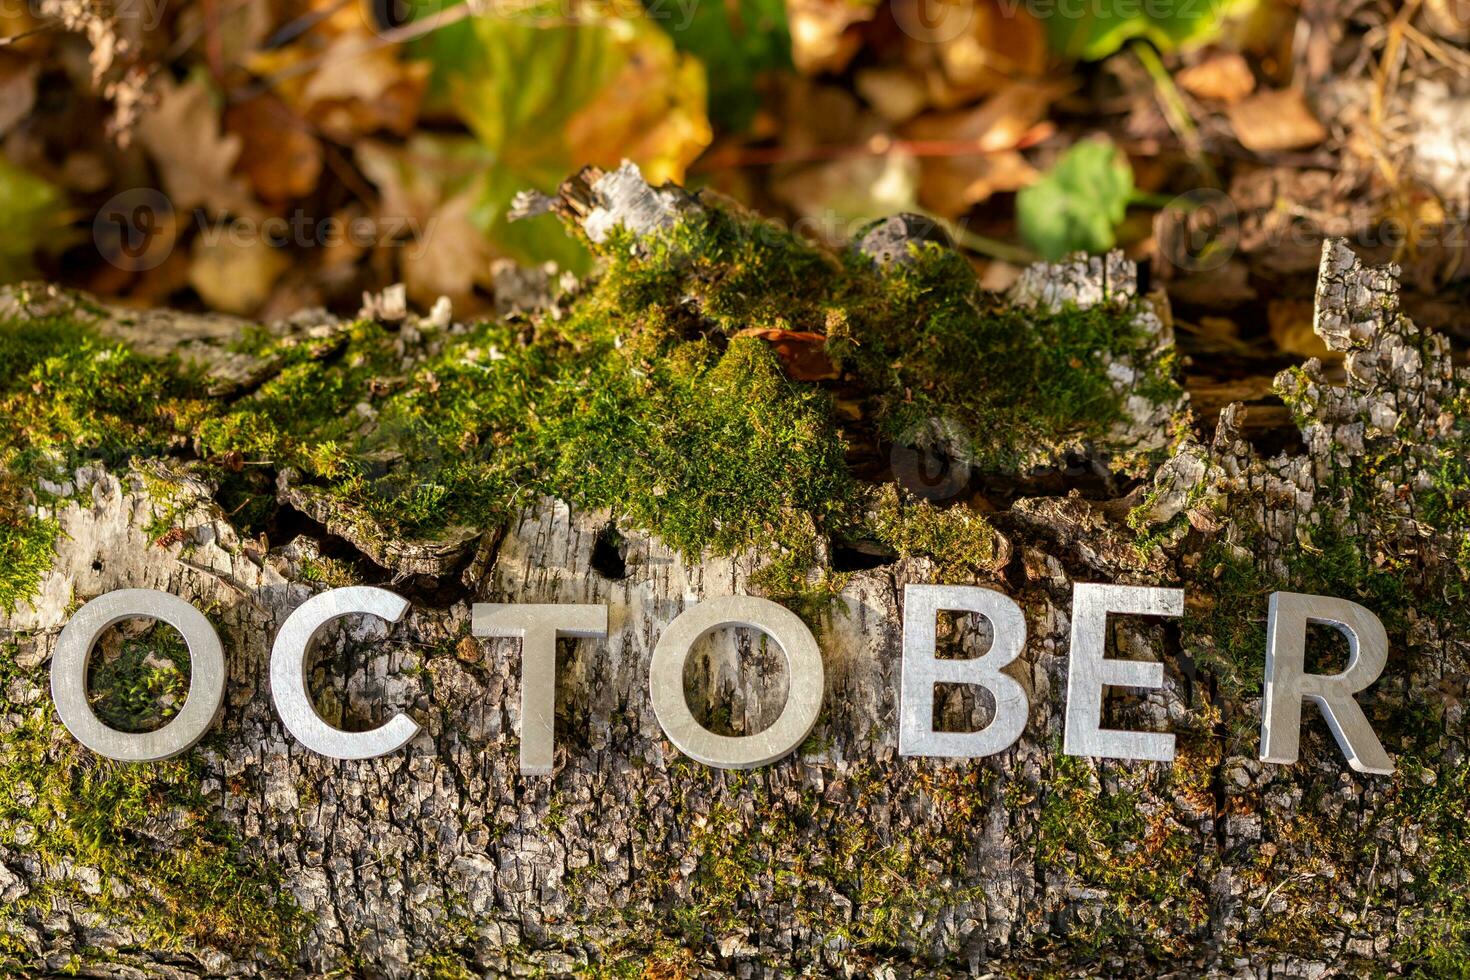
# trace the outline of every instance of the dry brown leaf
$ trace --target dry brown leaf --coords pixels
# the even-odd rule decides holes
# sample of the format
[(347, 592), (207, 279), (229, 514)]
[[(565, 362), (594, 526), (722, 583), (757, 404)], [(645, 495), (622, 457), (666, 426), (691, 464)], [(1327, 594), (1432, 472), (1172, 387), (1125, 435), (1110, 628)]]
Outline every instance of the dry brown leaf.
[(1211, 56), (1199, 63), (1179, 71), (1175, 76), (1176, 83), (1186, 91), (1200, 98), (1232, 103), (1238, 102), (1250, 95), (1255, 89), (1255, 77), (1248, 63), (1240, 54), (1233, 52), (1223, 52)]
[(29, 115), (35, 104), (37, 79), (40, 65), (0, 53), (0, 137), (6, 133), (19, 122)]
[[(1014, 79), (1041, 76), (1047, 68), (1048, 50), (1044, 25), (1022, 5), (1008, 4), (998, 0), (959, 0), (937, 4), (932, 0), (901, 0), (918, 7), (928, 16), (923, 29), (907, 29), (905, 56), (909, 64), (924, 73), (931, 105), (941, 109), (954, 108), (1002, 88)], [(895, 7), (894, 15), (902, 27), (905, 21), (902, 8)]]
[[(296, 45), (252, 55), (248, 63), (254, 73), (264, 76), (282, 76), (274, 91), (300, 115), (339, 141), (348, 142), (360, 135), (383, 129), (406, 137), (415, 129), (431, 66), (426, 62), (403, 61), (399, 56), (401, 48), (381, 45), (359, 22), (356, 30), (334, 36), (323, 51)], [(300, 66), (310, 61), (313, 69), (300, 73)]]
[(803, 381), (814, 381), (834, 379), (840, 375), (826, 351), (827, 336), (816, 332), (761, 328), (746, 328), (735, 335), (755, 337), (766, 342), (781, 361), (786, 374), (794, 380)]
[(240, 136), (222, 133), (220, 117), (207, 82), (197, 77), (180, 84), (162, 78), (157, 87), (158, 103), (143, 112), (136, 129), (138, 138), (157, 165), (165, 190), (175, 211), (182, 213), (201, 205), (216, 213), (258, 214), (261, 208), (251, 199), (244, 181), (232, 172), (243, 146)]
[(801, 217), (795, 230), (835, 244), (852, 240), (861, 227), (871, 221), (915, 208), (918, 164), (908, 153), (893, 152), (885, 155), (856, 155), (796, 168), (771, 180), (771, 192)]
[(1296, 89), (1262, 91), (1228, 107), (1228, 117), (1237, 138), (1244, 147), (1256, 152), (1267, 152), (1303, 149), (1317, 145), (1326, 138), (1327, 132), (1307, 104), (1303, 93)]
[[(951, 144), (920, 155), (921, 175), (918, 199), (927, 207), (947, 216), (956, 216), (996, 192), (1015, 191), (1035, 181), (1037, 172), (1016, 149), (1045, 117), (1053, 101), (1069, 90), (1067, 83), (1014, 81), (978, 106), (967, 111), (929, 114), (912, 122), (901, 131), (904, 139), (920, 143)], [(956, 144), (973, 143), (973, 152), (955, 154)]]
[[(188, 4), (180, 9), (172, 37), (209, 37), (214, 54), (222, 65), (239, 64), (249, 57), (267, 38), (275, 24), (271, 0), (230, 0), (226, 3), (216, 3), (209, 13), (214, 19), (212, 23), (206, 20), (208, 4)], [(131, 0), (136, 5), (158, 5), (160, 0)]]
[(1285, 353), (1300, 357), (1316, 357), (1326, 361), (1342, 359), (1341, 353), (1331, 351), (1324, 342), (1313, 330), (1314, 304), (1311, 300), (1299, 299), (1271, 299), (1267, 308), (1269, 334), (1278, 349)]
[(897, 67), (876, 67), (859, 70), (855, 73), (854, 84), (857, 91), (878, 114), (891, 123), (904, 122), (923, 110), (927, 104), (927, 93), (923, 82), (910, 71)]
[(257, 235), (246, 236), (232, 235), (227, 229), (216, 228), (214, 234), (200, 234), (192, 246), (189, 283), (212, 309), (245, 316), (254, 312), (268, 299), (277, 279), (292, 265), (287, 256)]
[(877, 6), (841, 0), (787, 0), (786, 4), (793, 63), (799, 71), (809, 74), (843, 71), (859, 49), (862, 41), (852, 27), (872, 19)]
[(459, 306), (469, 297), (476, 284), (491, 286), (490, 264), (492, 256), (483, 232), (472, 220), (479, 191), (477, 185), (473, 184), (437, 207), (421, 230), (417, 241), (401, 244), (400, 270), (410, 298), (417, 305), (427, 309), (441, 296), (447, 296)]
[(237, 166), (248, 178), (257, 195), (269, 202), (280, 202), (307, 195), (315, 189), (322, 171), (323, 151), (319, 142), (307, 129), (305, 123), (275, 96), (267, 94), (230, 106), (224, 116), (225, 127), (243, 141)]

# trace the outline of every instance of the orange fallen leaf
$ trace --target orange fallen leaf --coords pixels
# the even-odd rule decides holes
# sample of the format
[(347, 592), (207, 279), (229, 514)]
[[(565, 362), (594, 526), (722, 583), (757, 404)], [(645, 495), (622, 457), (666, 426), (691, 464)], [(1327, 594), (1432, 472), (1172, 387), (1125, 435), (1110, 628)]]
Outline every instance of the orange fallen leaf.
[(1203, 61), (1179, 71), (1175, 76), (1176, 83), (1186, 91), (1200, 98), (1232, 103), (1238, 102), (1250, 95), (1255, 89), (1256, 81), (1250, 66), (1240, 54), (1233, 52), (1223, 52), (1209, 57)]
[(1308, 106), (1304, 94), (1298, 89), (1262, 91), (1229, 107), (1228, 117), (1237, 138), (1244, 147), (1255, 152), (1267, 152), (1303, 149), (1317, 145), (1327, 137), (1327, 131)]
[(835, 379), (840, 375), (826, 352), (827, 336), (821, 333), (770, 328), (749, 328), (739, 332), (736, 336), (758, 338), (768, 343), (781, 361), (788, 376), (797, 381), (815, 381)]

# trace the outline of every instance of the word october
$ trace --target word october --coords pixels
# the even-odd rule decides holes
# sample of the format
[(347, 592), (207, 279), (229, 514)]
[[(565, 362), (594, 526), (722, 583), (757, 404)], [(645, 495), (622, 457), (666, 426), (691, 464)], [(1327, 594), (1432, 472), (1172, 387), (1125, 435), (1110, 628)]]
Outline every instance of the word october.
[[(814, 636), (796, 615), (770, 600), (729, 595), (698, 602), (676, 618), (659, 637), (650, 663), (650, 695), (657, 719), (670, 741), (693, 759), (719, 768), (750, 768), (774, 762), (793, 752), (813, 729), (822, 706), (825, 668)], [(178, 597), (152, 590), (118, 590), (81, 607), (62, 632), (52, 659), (51, 688), (58, 715), (73, 736), (101, 756), (135, 762), (166, 760), (193, 747), (214, 723), (223, 704), (226, 670), (220, 639), (202, 613)], [(952, 758), (988, 756), (1012, 746), (1025, 728), (1030, 704), (1024, 687), (1002, 670), (1024, 650), (1027, 632), (1023, 611), (1012, 599), (987, 588), (949, 585), (908, 585), (904, 596), (899, 742), (901, 755)], [(1297, 761), (1303, 700), (1316, 702), (1353, 770), (1388, 775), (1394, 767), (1354, 697), (1379, 677), (1387, 658), (1387, 636), (1379, 619), (1357, 603), (1329, 597), (1278, 592), (1269, 597), (1260, 759), (1285, 764)], [(1176, 753), (1173, 734), (1102, 728), (1101, 717), (1106, 687), (1161, 688), (1163, 664), (1105, 658), (1106, 619), (1110, 614), (1177, 618), (1184, 611), (1183, 589), (1077, 583), (1073, 597), (1063, 751), (1071, 755), (1170, 762)], [(271, 651), (270, 686), (275, 707), (290, 734), (313, 751), (338, 759), (368, 759), (399, 750), (421, 729), (402, 713), (371, 731), (348, 732), (333, 727), (318, 714), (308, 689), (307, 655), (312, 640), (328, 623), (348, 615), (370, 615), (396, 623), (410, 607), (405, 599), (381, 588), (349, 587), (318, 594), (296, 609), (283, 624)], [(184, 707), (168, 724), (151, 733), (124, 733), (103, 725), (87, 701), (87, 672), (94, 643), (110, 626), (135, 616), (167, 622), (184, 636), (191, 659), (191, 685)], [(766, 633), (781, 647), (790, 678), (787, 702), (775, 723), (760, 733), (738, 737), (712, 733), (694, 718), (683, 692), (685, 660), (700, 637), (725, 627), (747, 627)], [(520, 638), (522, 646), (520, 771), (529, 775), (548, 775), (553, 767), (556, 639), (607, 636), (608, 607), (585, 604), (475, 604), (472, 609), (473, 636)], [(994, 699), (993, 720), (979, 732), (936, 731), (933, 725), (934, 692), (941, 682), (984, 687)], [(976, 614), (990, 621), (994, 639), (987, 654), (967, 660), (941, 659), (935, 652), (940, 611)], [(1345, 633), (1351, 650), (1348, 665), (1340, 674), (1310, 674), (1303, 669), (1309, 623), (1331, 625)]]

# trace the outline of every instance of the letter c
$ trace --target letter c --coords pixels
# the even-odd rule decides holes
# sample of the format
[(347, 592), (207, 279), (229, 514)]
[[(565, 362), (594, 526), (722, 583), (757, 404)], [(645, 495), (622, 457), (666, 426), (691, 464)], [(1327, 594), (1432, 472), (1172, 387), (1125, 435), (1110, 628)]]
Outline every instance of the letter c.
[(312, 640), (329, 623), (344, 616), (356, 614), (374, 615), (390, 622), (397, 622), (410, 606), (405, 599), (389, 591), (371, 587), (350, 587), (331, 590), (312, 597), (286, 619), (273, 646), (270, 667), (270, 685), (276, 710), (289, 732), (310, 750), (332, 758), (353, 760), (373, 758), (397, 751), (418, 734), (420, 726), (401, 712), (380, 727), (367, 732), (347, 732), (330, 726), (317, 712), (307, 685), (307, 653)]

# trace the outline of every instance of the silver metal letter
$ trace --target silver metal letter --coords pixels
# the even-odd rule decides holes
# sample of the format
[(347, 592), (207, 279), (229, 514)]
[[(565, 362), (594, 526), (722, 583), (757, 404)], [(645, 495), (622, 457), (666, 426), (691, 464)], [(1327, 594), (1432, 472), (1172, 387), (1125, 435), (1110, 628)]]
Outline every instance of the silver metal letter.
[[(770, 600), (745, 596), (726, 596), (705, 600), (686, 610), (665, 629), (655, 647), (650, 667), (650, 689), (655, 714), (668, 739), (687, 755), (709, 766), (733, 769), (753, 768), (779, 760), (799, 747), (816, 724), (822, 705), (825, 678), (822, 657), (814, 637), (797, 615)], [(775, 640), (785, 654), (789, 679), (787, 701), (780, 716), (769, 728), (756, 734), (740, 737), (719, 735), (703, 727), (691, 713), (684, 692), (684, 665), (695, 642), (716, 628), (740, 626), (761, 630)]]
[(314, 596), (295, 610), (282, 626), (273, 647), (270, 666), (270, 685), (276, 709), (289, 732), (310, 750), (332, 758), (354, 760), (372, 758), (399, 750), (419, 732), (420, 726), (402, 712), (372, 731), (348, 732), (332, 727), (318, 714), (308, 688), (308, 649), (313, 639), (329, 623), (344, 616), (358, 614), (372, 615), (396, 623), (410, 606), (405, 599), (389, 591), (371, 587), (337, 588)]
[(1163, 686), (1163, 664), (1105, 658), (1107, 614), (1176, 617), (1183, 613), (1184, 591), (1179, 589), (1079, 583), (1074, 585), (1067, 697), (1063, 751), (1071, 755), (1169, 762), (1175, 758), (1175, 736), (1168, 733), (1139, 732), (1100, 728), (1105, 687), (1159, 688)]
[(556, 641), (558, 637), (605, 637), (608, 629), (608, 611), (605, 605), (583, 604), (475, 604), (472, 608), (472, 633), (476, 636), (517, 637), (522, 638), (522, 668), (520, 772), (525, 775), (548, 775), (552, 773), (554, 752)]
[[(1385, 666), (1388, 648), (1387, 634), (1380, 620), (1362, 605), (1343, 599), (1276, 591), (1270, 595), (1262, 713), (1261, 760), (1276, 763), (1294, 763), (1298, 760), (1302, 701), (1307, 698), (1317, 703), (1338, 744), (1352, 769), (1363, 773), (1392, 774), (1394, 765), (1353, 696), (1375, 682)], [(1330, 675), (1304, 673), (1306, 633), (1309, 622), (1335, 626), (1347, 637), (1350, 650), (1348, 665), (1341, 673)]]
[[(130, 762), (164, 761), (188, 750), (202, 738), (218, 717), (225, 694), (226, 666), (219, 637), (202, 613), (183, 599), (157, 590), (130, 589), (111, 592), (86, 603), (70, 620), (61, 633), (51, 660), (51, 690), (58, 716), (68, 731), (82, 744), (100, 756)], [(167, 624), (182, 634), (190, 654), (190, 688), (183, 709), (168, 723), (154, 732), (126, 733), (105, 726), (93, 712), (87, 698), (88, 669), (94, 643), (110, 627), (129, 618), (150, 618)]]
[[(911, 584), (905, 587), (899, 750), (904, 756), (981, 757), (1001, 752), (1016, 741), (1026, 725), (1029, 702), (1023, 686), (1000, 670), (1023, 652), (1027, 633), (1024, 613), (1014, 601), (991, 589), (964, 586)], [(990, 691), (996, 705), (989, 726), (978, 732), (936, 732), (932, 726), (935, 684), (947, 682), (977, 685)], [(969, 612), (984, 616), (991, 623), (993, 638), (991, 649), (981, 657), (963, 660), (937, 658), (937, 615), (940, 610)]]

